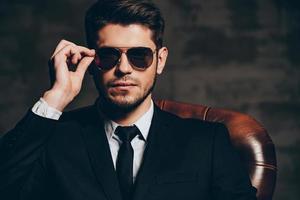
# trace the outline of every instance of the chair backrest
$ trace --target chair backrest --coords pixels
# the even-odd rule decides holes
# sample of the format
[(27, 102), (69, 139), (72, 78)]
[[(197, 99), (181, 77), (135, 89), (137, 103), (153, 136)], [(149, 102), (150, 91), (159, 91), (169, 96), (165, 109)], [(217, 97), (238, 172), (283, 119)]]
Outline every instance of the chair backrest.
[(277, 169), (275, 149), (272, 141), (265, 128), (262, 127), (256, 120), (249, 116), (244, 114), (229, 110), (207, 107), (207, 106), (183, 103), (166, 100), (155, 100), (156, 104), (162, 109), (184, 118), (195, 118), (212, 122), (219, 122), (225, 124), (229, 131), (232, 142), (240, 154), (242, 160), (248, 170), (252, 185), (257, 188), (257, 196), (258, 200), (271, 200), (273, 195), (276, 181)]

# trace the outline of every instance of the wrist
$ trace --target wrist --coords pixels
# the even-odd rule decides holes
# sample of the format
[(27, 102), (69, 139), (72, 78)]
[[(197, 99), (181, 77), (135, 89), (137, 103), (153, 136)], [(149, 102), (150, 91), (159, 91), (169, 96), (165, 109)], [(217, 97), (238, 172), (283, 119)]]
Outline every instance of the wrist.
[(47, 104), (53, 108), (54, 108), (59, 111), (63, 112), (63, 111), (68, 104), (72, 101), (67, 93), (67, 92), (62, 91), (58, 90), (47, 90), (42, 97), (47, 103)]

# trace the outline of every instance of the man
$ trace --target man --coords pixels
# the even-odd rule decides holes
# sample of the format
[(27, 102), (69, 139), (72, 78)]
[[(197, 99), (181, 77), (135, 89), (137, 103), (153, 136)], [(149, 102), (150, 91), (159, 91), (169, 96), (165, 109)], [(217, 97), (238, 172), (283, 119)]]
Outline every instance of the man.
[[(167, 48), (162, 45), (163, 38), (164, 22), (158, 9), (149, 1), (121, 0), (102, 0), (93, 5), (86, 14), (86, 31), (89, 49), (63, 39), (57, 46), (51, 58), (53, 69), (53, 85), (14, 128), (1, 139), (0, 148), (0, 199), (32, 199), (113, 200), (163, 200), (170, 199), (174, 200), (245, 199), (256, 199), (255, 191), (230, 142), (226, 128), (220, 124), (188, 119), (183, 119), (161, 110), (153, 104), (151, 96), (157, 75), (162, 73), (168, 54)], [(91, 73), (100, 96), (93, 106), (89, 106), (62, 114), (63, 110), (79, 93), (84, 75), (87, 70)], [(70, 64), (77, 65), (76, 69), (69, 69)]]

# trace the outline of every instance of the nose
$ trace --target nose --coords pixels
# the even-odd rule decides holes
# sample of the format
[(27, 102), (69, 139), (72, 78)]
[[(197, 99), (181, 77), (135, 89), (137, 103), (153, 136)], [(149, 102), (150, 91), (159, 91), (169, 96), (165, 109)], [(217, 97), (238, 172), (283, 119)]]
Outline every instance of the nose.
[(124, 74), (128, 74), (132, 73), (133, 69), (127, 58), (126, 53), (123, 52), (121, 56), (118, 65), (117, 63), (116, 71), (119, 73)]

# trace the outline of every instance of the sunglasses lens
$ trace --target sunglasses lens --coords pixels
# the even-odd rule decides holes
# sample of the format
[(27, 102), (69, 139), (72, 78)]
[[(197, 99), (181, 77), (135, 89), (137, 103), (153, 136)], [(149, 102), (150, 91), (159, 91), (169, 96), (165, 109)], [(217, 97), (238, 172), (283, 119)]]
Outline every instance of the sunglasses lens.
[[(128, 59), (132, 65), (136, 68), (143, 70), (150, 66), (152, 64), (153, 60), (153, 52), (150, 48), (144, 47), (133, 47), (135, 48), (130, 48), (128, 49), (126, 54), (127, 54)], [(104, 47), (97, 50), (97, 55), (99, 59), (97, 59), (96, 63), (99, 68), (103, 70), (108, 70), (114, 67), (118, 62), (121, 56), (121, 52), (117, 49), (112, 47)]]
[(113, 48), (101, 48), (97, 50), (97, 54), (99, 58), (99, 62), (97, 63), (98, 67), (104, 70), (108, 70), (114, 67), (117, 63), (120, 58), (120, 52), (117, 50)]
[(151, 49), (150, 48), (142, 47), (135, 47), (137, 48), (132, 48), (127, 51), (127, 54), (128, 58), (132, 65), (133, 65), (137, 68), (141, 69), (145, 69), (151, 65), (153, 61), (153, 53)]

